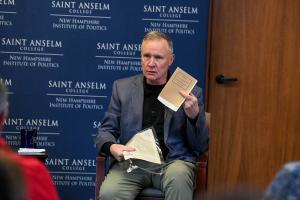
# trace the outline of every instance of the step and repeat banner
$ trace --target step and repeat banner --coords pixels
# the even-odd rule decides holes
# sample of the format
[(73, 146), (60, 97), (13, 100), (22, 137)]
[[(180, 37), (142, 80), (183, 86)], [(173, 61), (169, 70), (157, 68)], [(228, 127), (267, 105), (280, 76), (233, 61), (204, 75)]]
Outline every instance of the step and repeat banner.
[(204, 89), (208, 28), (209, 0), (166, 1), (160, 0), (125, 0), (72, 0), (0, 0), (0, 81), (9, 87), (10, 112), (4, 128), (3, 135), (7, 142), (16, 151), (20, 145), (20, 129), (38, 129), (37, 147), (46, 149), (49, 156), (45, 163), (51, 173), (62, 200), (72, 199), (89, 200), (94, 199), (95, 177), (95, 159), (97, 152), (94, 143), (94, 138), (110, 99), (112, 84), (115, 79), (141, 73), (140, 61), (141, 41), (146, 32), (155, 30), (169, 34), (174, 40), (175, 61), (171, 69), (172, 71), (178, 66), (198, 79), (198, 84)]

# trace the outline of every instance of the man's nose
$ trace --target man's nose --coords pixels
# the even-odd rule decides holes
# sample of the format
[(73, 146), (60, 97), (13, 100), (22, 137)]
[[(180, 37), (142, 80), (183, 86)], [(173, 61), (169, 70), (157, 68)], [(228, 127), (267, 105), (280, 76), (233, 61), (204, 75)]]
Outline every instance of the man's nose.
[(154, 66), (156, 62), (155, 58), (152, 56), (151, 56), (148, 64), (151, 66)]

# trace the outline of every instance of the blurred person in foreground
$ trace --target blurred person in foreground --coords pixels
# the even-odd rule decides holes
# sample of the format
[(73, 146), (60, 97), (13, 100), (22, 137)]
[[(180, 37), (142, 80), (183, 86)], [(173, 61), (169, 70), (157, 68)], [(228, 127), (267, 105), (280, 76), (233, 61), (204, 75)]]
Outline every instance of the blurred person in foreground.
[[(113, 157), (117, 162), (113, 163), (100, 189), (100, 193), (99, 197), (101, 200), (124, 199), (134, 199), (145, 188), (149, 186), (157, 188), (164, 192), (166, 200), (174, 200), (179, 199), (190, 200), (193, 198), (193, 194), (195, 179), (196, 158), (206, 150), (208, 146), (209, 138), (208, 129), (205, 122), (205, 113), (202, 98), (202, 91), (199, 87), (195, 86), (190, 94), (180, 93), (186, 98), (183, 104), (176, 113), (163, 105), (157, 98), (159, 94), (167, 82), (171, 75), (169, 69), (175, 57), (173, 53), (173, 42), (166, 34), (159, 32), (149, 32), (144, 36), (141, 47), (141, 62), (143, 74), (141, 74), (117, 80), (113, 83), (112, 97), (108, 108), (98, 132), (95, 142), (100, 152)], [(139, 168), (127, 173), (129, 162), (124, 160), (123, 151), (134, 151), (135, 149), (125, 145), (136, 133), (150, 127), (154, 127), (157, 138), (165, 163), (160, 173), (153, 173), (148, 170), (143, 170)]]
[[(7, 159), (9, 159), (17, 165), (20, 170), (24, 183), (25, 195), (24, 200), (58, 200), (59, 198), (55, 187), (53, 183), (50, 175), (47, 169), (44, 164), (40, 162), (37, 158), (31, 157), (23, 157), (12, 151), (6, 143), (4, 139), (1, 135), (1, 132), (5, 121), (8, 114), (8, 109), (7, 90), (4, 84), (0, 81), (0, 151), (2, 155), (5, 155)], [(17, 190), (13, 192), (18, 192)]]
[(285, 164), (279, 171), (273, 179), (271, 183), (269, 185), (266, 191), (264, 200), (300, 200), (300, 161), (293, 161), (295, 162), (290, 162)]
[(0, 191), (0, 200), (25, 200), (25, 186), (22, 174), (21, 175), (21, 170), (17, 164), (11, 159), (0, 151), (0, 184), (1, 182)]

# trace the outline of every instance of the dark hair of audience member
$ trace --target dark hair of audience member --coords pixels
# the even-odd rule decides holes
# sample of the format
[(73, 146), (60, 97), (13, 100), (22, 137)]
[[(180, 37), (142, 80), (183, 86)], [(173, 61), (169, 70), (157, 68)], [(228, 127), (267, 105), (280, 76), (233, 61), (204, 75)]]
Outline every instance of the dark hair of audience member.
[(0, 184), (1, 182), (0, 191), (0, 200), (24, 200), (25, 198), (25, 187), (20, 169), (19, 168), (14, 162), (14, 161), (9, 158), (0, 150)]

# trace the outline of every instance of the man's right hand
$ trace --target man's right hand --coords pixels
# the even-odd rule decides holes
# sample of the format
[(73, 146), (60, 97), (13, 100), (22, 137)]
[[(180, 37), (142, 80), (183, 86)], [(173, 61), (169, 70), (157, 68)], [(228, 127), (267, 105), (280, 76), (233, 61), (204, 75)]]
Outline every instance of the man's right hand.
[(124, 160), (123, 152), (126, 151), (135, 151), (135, 148), (126, 146), (121, 144), (112, 144), (110, 147), (110, 151), (112, 155), (113, 155), (116, 160), (120, 161)]

